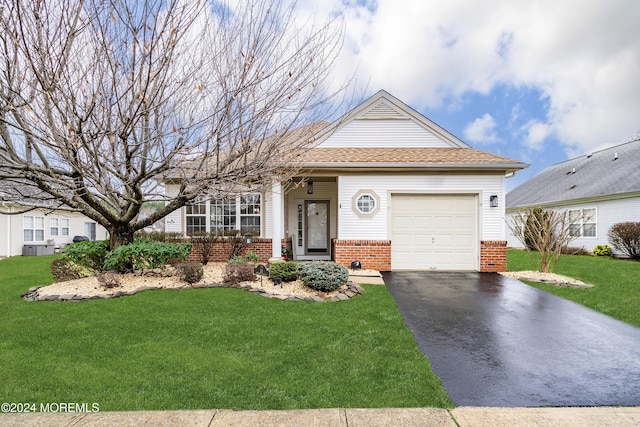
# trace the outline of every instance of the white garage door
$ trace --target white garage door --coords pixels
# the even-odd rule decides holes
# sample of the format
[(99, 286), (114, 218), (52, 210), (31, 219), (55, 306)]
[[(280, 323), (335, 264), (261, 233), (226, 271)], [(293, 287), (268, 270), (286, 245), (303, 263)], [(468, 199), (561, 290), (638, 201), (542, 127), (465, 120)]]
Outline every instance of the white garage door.
[(478, 257), (477, 218), (477, 198), (473, 195), (392, 195), (391, 230), (391, 266), (393, 270), (476, 270)]

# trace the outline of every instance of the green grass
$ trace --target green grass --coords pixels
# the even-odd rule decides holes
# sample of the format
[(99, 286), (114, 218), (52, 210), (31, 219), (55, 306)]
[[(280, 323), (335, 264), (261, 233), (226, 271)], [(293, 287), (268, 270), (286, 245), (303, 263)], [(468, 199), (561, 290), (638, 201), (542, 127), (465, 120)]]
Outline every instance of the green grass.
[[(640, 263), (636, 261), (590, 256), (563, 255), (560, 259), (553, 272), (581, 280), (595, 286), (589, 289), (583, 289), (526, 282), (530, 285), (573, 301), (633, 325), (640, 327)], [(507, 267), (508, 271), (531, 270), (537, 270), (539, 266), (539, 258), (536, 252), (532, 261), (525, 250), (508, 250), (507, 257)]]
[(219, 288), (172, 291), (148, 291), (122, 298), (76, 302), (26, 302), (19, 297), (31, 286), (50, 284), (52, 280), (48, 267), (52, 257), (16, 257), (0, 261), (0, 312), (3, 316), (0, 337), (0, 400), (8, 402), (97, 402), (101, 411), (218, 408), (247, 409), (279, 409), (347, 407), (453, 407), (452, 402), (403, 322), (393, 299), (384, 286), (366, 286), (364, 295), (345, 302), (331, 303), (291, 302), (265, 298), (242, 290)]

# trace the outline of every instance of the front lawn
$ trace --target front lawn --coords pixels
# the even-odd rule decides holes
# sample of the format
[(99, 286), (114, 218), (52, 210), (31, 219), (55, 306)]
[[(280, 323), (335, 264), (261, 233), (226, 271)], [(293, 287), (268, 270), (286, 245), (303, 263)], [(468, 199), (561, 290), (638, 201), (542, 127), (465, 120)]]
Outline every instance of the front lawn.
[[(553, 272), (581, 280), (595, 286), (589, 289), (582, 289), (534, 283), (529, 284), (596, 310), (633, 325), (640, 327), (640, 262), (604, 257), (568, 255), (563, 255)], [(535, 262), (531, 262), (525, 250), (507, 250), (507, 267), (508, 271), (535, 270), (539, 268), (539, 258), (535, 257)]]
[(452, 407), (451, 401), (406, 327), (389, 292), (382, 286), (365, 286), (364, 295), (348, 301), (317, 303), (283, 301), (265, 298), (242, 290), (221, 288), (169, 291), (147, 291), (128, 297), (77, 302), (26, 302), (19, 297), (32, 286), (52, 283), (49, 266), (52, 257), (16, 257), (0, 261), (0, 311), (2, 318), (0, 333), (0, 397), (3, 402), (61, 402), (98, 403), (101, 411), (218, 408), (249, 409), (277, 409), (351, 407)]

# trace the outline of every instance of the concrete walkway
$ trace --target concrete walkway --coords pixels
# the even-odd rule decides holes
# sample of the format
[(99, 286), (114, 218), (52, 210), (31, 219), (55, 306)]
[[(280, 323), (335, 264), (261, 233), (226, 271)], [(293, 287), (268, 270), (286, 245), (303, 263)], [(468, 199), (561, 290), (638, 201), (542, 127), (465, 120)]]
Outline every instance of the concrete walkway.
[(623, 426), (640, 425), (640, 407), (545, 408), (510, 408), (458, 407), (452, 410), (433, 408), (348, 409), (323, 409), (280, 411), (242, 411), (218, 410), (114, 412), (47, 414), (43, 413), (23, 414), (0, 414), (0, 427), (25, 426), (70, 427), (105, 426), (168, 426), (201, 427), (236, 426), (281, 426), (286, 427), (311, 426), (326, 427), (427, 426), (445, 427), (540, 426), (586, 427), (591, 426)]

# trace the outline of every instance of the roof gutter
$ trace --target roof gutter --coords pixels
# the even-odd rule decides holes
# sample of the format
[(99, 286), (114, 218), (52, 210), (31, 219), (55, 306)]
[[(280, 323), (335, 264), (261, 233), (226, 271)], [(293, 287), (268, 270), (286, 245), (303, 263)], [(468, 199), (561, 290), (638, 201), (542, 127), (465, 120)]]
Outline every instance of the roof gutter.
[(351, 169), (355, 168), (360, 169), (401, 169), (405, 170), (418, 169), (458, 170), (463, 169), (494, 170), (513, 172), (527, 168), (530, 165), (522, 163), (428, 163), (409, 163), (387, 162), (310, 162), (302, 165), (305, 168), (315, 169), (320, 168), (343, 169)]

